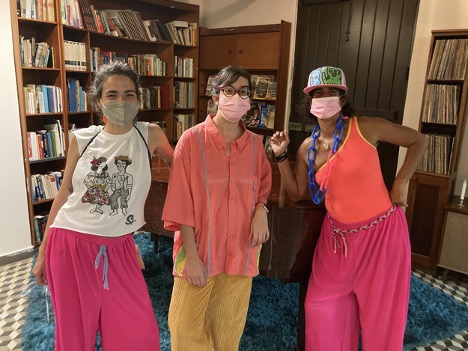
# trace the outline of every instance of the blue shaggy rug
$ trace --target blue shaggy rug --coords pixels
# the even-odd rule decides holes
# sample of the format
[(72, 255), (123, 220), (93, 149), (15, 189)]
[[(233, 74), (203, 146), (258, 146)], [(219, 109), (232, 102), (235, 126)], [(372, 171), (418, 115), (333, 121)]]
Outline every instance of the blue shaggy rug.
[[(294, 351), (296, 344), (296, 331), (298, 308), (298, 284), (286, 284), (259, 276), (254, 279), (250, 304), (245, 330), (241, 340), (240, 350), (260, 350)], [(443, 292), (431, 287), (412, 276), (409, 312), (405, 340), (404, 351), (409, 351), (418, 346), (449, 337), (462, 330), (468, 330), (468, 308)], [(136, 234), (135, 240), (139, 247), (146, 266), (144, 273), (161, 333), (161, 350), (170, 351), (170, 340), (167, 322), (167, 316), (173, 280), (171, 273), (172, 261), (172, 239), (160, 236), (158, 254), (153, 254), (153, 246), (149, 234)], [(24, 351), (52, 351), (54, 343), (54, 319), (51, 311), (50, 322), (47, 321), (46, 301), (50, 301), (40, 286), (32, 289), (28, 295), (29, 306), (22, 336)]]

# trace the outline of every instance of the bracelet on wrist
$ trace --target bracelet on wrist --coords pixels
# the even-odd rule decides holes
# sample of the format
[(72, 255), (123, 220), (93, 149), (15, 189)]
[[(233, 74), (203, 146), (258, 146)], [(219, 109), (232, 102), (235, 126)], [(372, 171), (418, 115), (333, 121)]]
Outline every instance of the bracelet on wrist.
[(257, 207), (261, 207), (266, 211), (267, 215), (269, 212), (268, 207), (267, 209), (266, 205), (260, 203), (255, 206)]
[(275, 160), (278, 162), (281, 162), (287, 159), (288, 157), (287, 151), (284, 151), (284, 152), (277, 156), (275, 156)]

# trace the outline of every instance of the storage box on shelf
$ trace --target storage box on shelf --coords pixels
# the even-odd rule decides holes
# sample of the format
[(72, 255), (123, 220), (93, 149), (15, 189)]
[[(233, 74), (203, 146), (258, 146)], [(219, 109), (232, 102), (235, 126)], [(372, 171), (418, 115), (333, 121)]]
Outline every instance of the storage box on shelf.
[(408, 196), (408, 202), (409, 206), (406, 212), (410, 231), (413, 265), (429, 271), (435, 271), (438, 263), (438, 257), (440, 250), (444, 213), (444, 206), (449, 202), (456, 176), (466, 115), (466, 104), (468, 96), (468, 76), (467, 72), (468, 50), (468, 30), (440, 30), (432, 32), (432, 40), (428, 63), (424, 95), (419, 127), (420, 132), (428, 135), (429, 145), (425, 156), (411, 180)]
[(200, 121), (205, 118), (211, 107), (211, 82), (214, 75), (221, 69), (229, 65), (239, 66), (249, 71), (252, 75), (253, 90), (252, 95), (252, 108), (247, 117), (246, 124), (252, 131), (262, 135), (272, 135), (274, 130), (283, 130), (284, 126), (289, 65), (289, 59), (291, 24), (282, 20), (279, 24), (206, 29), (208, 28), (200, 28), (200, 49), (198, 102), (199, 110), (198, 117)]
[[(123, 0), (44, 0), (40, 2), (20, 2), (10, 0), (20, 116), (32, 244), (40, 244), (42, 230), (56, 190), (40, 183), (55, 179), (55, 187), (60, 184), (59, 173), (65, 166), (65, 158), (69, 137), (69, 130), (86, 127), (98, 121), (87, 100), (87, 91), (91, 83), (94, 71), (102, 64), (117, 60), (127, 62), (140, 74), (142, 86), (139, 119), (157, 123), (165, 130), (169, 140), (173, 142), (176, 138), (175, 114), (195, 115), (197, 110), (198, 66), (198, 36), (199, 6), (168, 0), (135, 0), (131, 2)], [(189, 86), (184, 92), (185, 106), (175, 106), (174, 88), (177, 81)], [(175, 57), (183, 59), (180, 67)], [(54, 146), (53, 141), (61, 143), (59, 147)]]

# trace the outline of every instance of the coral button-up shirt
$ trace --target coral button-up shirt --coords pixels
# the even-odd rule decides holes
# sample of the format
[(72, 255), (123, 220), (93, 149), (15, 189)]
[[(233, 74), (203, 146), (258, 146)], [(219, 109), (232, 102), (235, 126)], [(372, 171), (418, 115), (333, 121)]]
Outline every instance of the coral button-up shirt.
[(256, 203), (266, 204), (272, 184), (271, 167), (265, 155), (261, 138), (246, 129), (241, 137), (230, 143), (230, 155), (227, 154), (227, 144), (212, 120), (212, 116), (208, 116), (205, 121), (187, 130), (178, 141), (174, 154), (166, 199), (162, 217), (165, 229), (175, 231), (173, 256), (174, 260), (173, 275), (178, 276), (185, 276), (185, 253), (179, 229), (179, 224), (193, 227), (199, 255), (206, 267), (208, 276), (214, 276), (224, 272), (230, 275), (257, 276), (258, 272), (259, 247), (252, 247), (249, 239), (252, 220)]

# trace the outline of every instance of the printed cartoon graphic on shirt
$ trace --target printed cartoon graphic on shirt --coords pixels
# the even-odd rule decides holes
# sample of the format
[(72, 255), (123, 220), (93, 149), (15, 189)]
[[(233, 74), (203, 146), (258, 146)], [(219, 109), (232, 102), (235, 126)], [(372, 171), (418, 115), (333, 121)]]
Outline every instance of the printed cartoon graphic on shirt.
[[(127, 214), (128, 202), (131, 196), (133, 185), (133, 176), (126, 172), (127, 167), (133, 162), (128, 156), (119, 155), (121, 156), (115, 157), (115, 164), (119, 172), (112, 174), (111, 187), (112, 193), (110, 197), (110, 203), (112, 211), (109, 215), (114, 216), (118, 214), (119, 202), (120, 198), (120, 208), (122, 212), (126, 217)], [(128, 216), (126, 224), (132, 224), (134, 220), (133, 221), (133, 216)]]
[(102, 205), (109, 205), (109, 200), (108, 189), (111, 183), (111, 179), (108, 172), (107, 159), (104, 157), (93, 157), (91, 164), (91, 170), (84, 179), (84, 184), (86, 185), (87, 189), (82, 199), (82, 203), (89, 203), (94, 205), (90, 212), (91, 213), (96, 213), (103, 214)]

